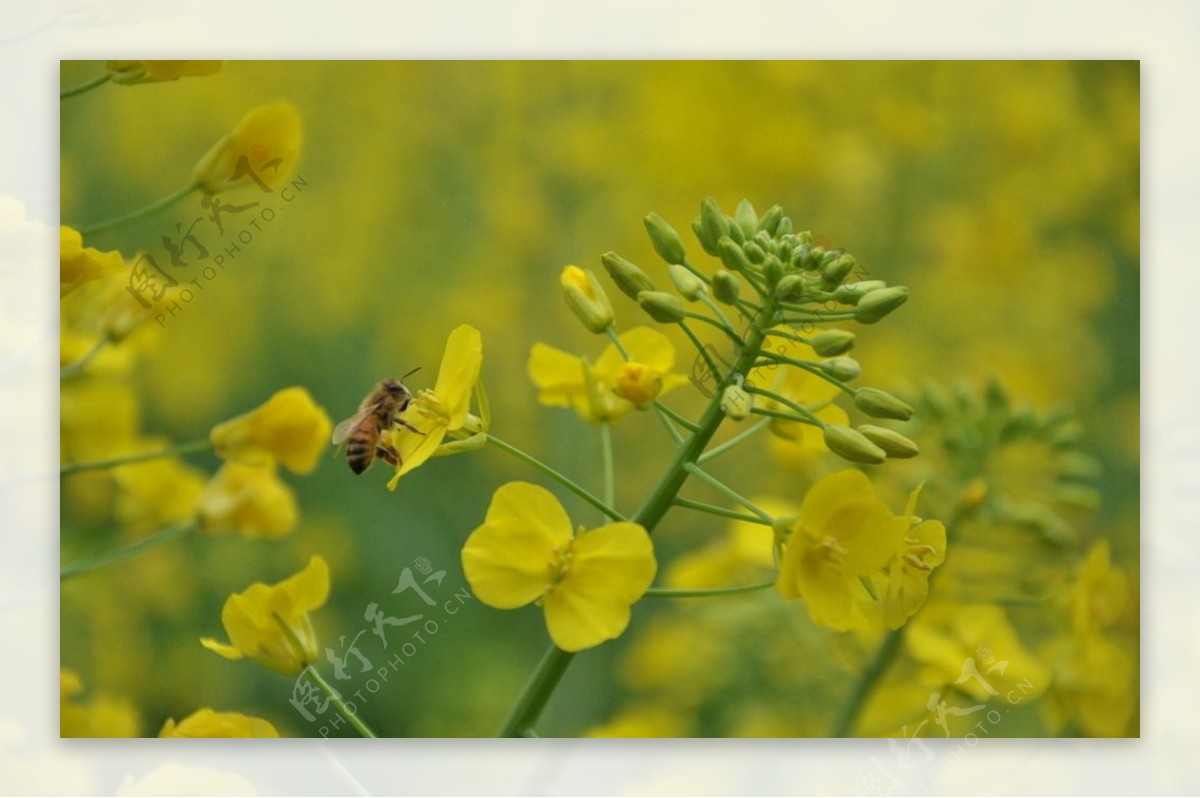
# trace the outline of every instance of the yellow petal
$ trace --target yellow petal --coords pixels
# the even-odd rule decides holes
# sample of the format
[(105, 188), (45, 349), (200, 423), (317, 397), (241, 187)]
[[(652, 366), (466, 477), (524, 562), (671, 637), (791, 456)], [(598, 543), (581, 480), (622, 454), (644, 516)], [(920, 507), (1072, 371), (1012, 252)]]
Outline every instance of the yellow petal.
[(106, 252), (90, 247), (84, 247), (80, 233), (69, 226), (60, 226), (60, 296), (64, 296), (84, 283), (127, 270), (124, 260), (119, 251), (114, 250)]
[[(281, 100), (257, 106), (249, 111), (230, 134), (220, 139), (200, 160), (193, 169), (193, 177), (203, 188), (214, 191), (221, 191), (243, 182), (250, 186), (250, 178), (239, 174), (236, 179), (239, 160), (245, 158), (244, 165), (248, 165), (268, 188), (276, 188), (285, 184), (294, 170), (301, 148), (301, 120), (293, 104)], [(266, 165), (275, 161), (279, 162), (268, 169)]]
[(320, 555), (313, 555), (305, 569), (280, 583), (277, 588), (288, 596), (295, 611), (302, 613), (308, 612), (323, 606), (328, 597), (330, 589), (330, 577), (328, 565)]
[(392, 436), (393, 443), (400, 458), (400, 462), (395, 473), (388, 483), (389, 490), (394, 490), (401, 477), (415, 469), (432, 457), (445, 438), (447, 428), (444, 421), (437, 420), (422, 431), (424, 436), (404, 429), (399, 433)]
[(244, 657), (243, 653), (235, 647), (220, 642), (212, 638), (205, 637), (200, 640), (201, 645), (207, 649), (227, 659), (234, 660), (238, 660)]
[(544, 606), (547, 624), (552, 639), (559, 648), (568, 651), (579, 651), (618, 637), (628, 625), (631, 605), (641, 597), (652, 582), (657, 568), (649, 535), (640, 525), (627, 523), (617, 523), (604, 526), (576, 538), (574, 560), (566, 577), (545, 599)]
[(899, 530), (891, 511), (880, 501), (855, 501), (841, 505), (827, 517), (827, 526), (821, 531), (836, 538), (845, 551), (841, 564), (844, 574), (854, 577), (866, 575), (883, 567), (895, 555)]
[(536, 600), (552, 582), (556, 553), (564, 551), (571, 538), (571, 523), (565, 511), (553, 494), (537, 485), (514, 481), (501, 487), (494, 494), (483, 524), (471, 533), (462, 550), (462, 561), (465, 575), (475, 594), (483, 603), (502, 609), (519, 607)]
[(461, 325), (452, 331), (448, 338), (434, 391), (445, 407), (449, 417), (449, 429), (453, 430), (461, 427), (469, 411), (472, 390), (478, 381), (482, 364), (482, 344), (480, 332), (470, 325)]
[(585, 392), (581, 359), (569, 353), (542, 343), (536, 343), (531, 350), (526, 372), (539, 391), (538, 401), (543, 405), (564, 407), (571, 406), (573, 398), (582, 396)]
[(875, 495), (873, 487), (866, 475), (856, 469), (847, 469), (822, 478), (807, 492), (801, 508), (801, 525), (808, 530), (829, 531), (831, 518), (846, 503), (875, 499)]
[(273, 725), (266, 720), (233, 712), (216, 712), (207, 707), (192, 714), (177, 724), (173, 719), (168, 719), (159, 733), (160, 738), (276, 738), (280, 735)]
[[(632, 329), (618, 336), (628, 352), (631, 360), (641, 363), (661, 375), (667, 374), (675, 366), (676, 352), (674, 346), (664, 334), (649, 327), (641, 326)], [(611, 343), (604, 351), (596, 365), (595, 370), (600, 379), (610, 384), (615, 384), (617, 375), (626, 358)]]

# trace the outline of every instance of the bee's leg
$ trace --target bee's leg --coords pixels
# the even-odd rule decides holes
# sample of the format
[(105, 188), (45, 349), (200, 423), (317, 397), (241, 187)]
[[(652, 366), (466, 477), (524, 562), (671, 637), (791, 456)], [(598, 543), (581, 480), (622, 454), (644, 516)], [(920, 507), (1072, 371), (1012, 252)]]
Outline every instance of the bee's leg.
[(395, 424), (403, 427), (417, 434), (424, 435), (427, 433), (422, 432), (414, 427), (407, 421), (399, 417), (395, 417), (393, 420)]
[(400, 462), (398, 454), (390, 447), (378, 446), (376, 450), (377, 456), (383, 459), (390, 465), (395, 466)]

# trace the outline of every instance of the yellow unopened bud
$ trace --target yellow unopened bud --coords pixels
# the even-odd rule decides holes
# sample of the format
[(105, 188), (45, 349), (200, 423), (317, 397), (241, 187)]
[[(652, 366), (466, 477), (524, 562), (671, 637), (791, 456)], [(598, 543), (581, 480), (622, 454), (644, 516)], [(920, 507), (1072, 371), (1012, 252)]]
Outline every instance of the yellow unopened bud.
[(721, 411), (730, 419), (738, 421), (748, 418), (753, 408), (753, 396), (741, 387), (736, 385), (730, 385), (723, 391), (720, 407)]
[(593, 272), (569, 264), (562, 271), (560, 281), (566, 303), (589, 331), (600, 334), (612, 324), (614, 317), (612, 306)]
[(740, 289), (740, 284), (736, 276), (730, 272), (722, 269), (716, 271), (713, 276), (713, 294), (716, 299), (726, 304), (732, 305), (736, 303), (739, 297)]
[(679, 264), (671, 264), (668, 269), (669, 275), (676, 288), (683, 297), (689, 301), (696, 301), (700, 296), (705, 294), (707, 289), (704, 281), (685, 267)]
[(866, 438), (884, 450), (888, 457), (903, 459), (917, 456), (920, 452), (917, 444), (905, 436), (891, 429), (872, 425), (862, 425), (857, 428)]
[(907, 301), (910, 292), (907, 287), (895, 286), (872, 291), (861, 298), (857, 304), (855, 312), (856, 319), (861, 323), (870, 324), (878, 322)]
[(627, 296), (636, 301), (640, 292), (647, 291), (652, 291), (656, 289), (650, 278), (636, 265), (614, 252), (607, 252), (601, 258), (602, 264), (618, 288)]
[(875, 418), (885, 418), (905, 421), (911, 418), (914, 411), (912, 407), (889, 393), (876, 388), (861, 388), (855, 393), (854, 404), (861, 411)]
[(676, 323), (683, 320), (686, 315), (686, 311), (681, 301), (673, 295), (665, 292), (657, 291), (642, 291), (636, 296), (639, 304), (654, 320), (663, 323)]
[(824, 440), (827, 447), (833, 452), (850, 461), (874, 464), (883, 463), (887, 457), (885, 451), (859, 432), (843, 425), (830, 425), (824, 428)]
[(644, 408), (652, 403), (661, 391), (662, 387), (662, 377), (648, 366), (631, 360), (622, 365), (617, 376), (615, 392), (621, 397), (632, 403), (640, 409)]
[(655, 251), (669, 264), (679, 264), (685, 260), (685, 249), (681, 238), (671, 225), (658, 214), (651, 212), (644, 217), (644, 225), (650, 238)]
[(853, 348), (856, 338), (855, 334), (849, 331), (832, 329), (820, 332), (810, 340), (810, 344), (815, 352), (822, 357), (830, 357), (843, 354)]
[(295, 168), (301, 147), (301, 121), (297, 111), (293, 105), (285, 101), (277, 101), (255, 107), (244, 116), (232, 132), (219, 140), (200, 160), (193, 169), (193, 179), (206, 190), (219, 191), (232, 187), (248, 177), (255, 179), (271, 189), (284, 185)]

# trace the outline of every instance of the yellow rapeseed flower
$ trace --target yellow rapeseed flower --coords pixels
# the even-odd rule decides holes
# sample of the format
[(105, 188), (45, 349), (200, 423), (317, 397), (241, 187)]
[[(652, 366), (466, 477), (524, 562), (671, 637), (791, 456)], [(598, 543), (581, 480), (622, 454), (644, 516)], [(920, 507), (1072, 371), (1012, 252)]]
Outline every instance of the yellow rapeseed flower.
[(120, 253), (116, 250), (104, 252), (91, 247), (84, 247), (81, 233), (66, 225), (60, 227), (60, 297), (64, 296), (84, 283), (126, 270), (126, 264)]
[(127, 84), (173, 81), (182, 77), (214, 75), (221, 67), (224, 61), (218, 60), (108, 60), (105, 66), (114, 83)]
[[(478, 384), (483, 360), (481, 335), (477, 329), (469, 325), (461, 325), (450, 332), (434, 389), (419, 391), (402, 416), (403, 421), (416, 430), (400, 425), (391, 430), (388, 439), (399, 457), (395, 473), (388, 484), (389, 490), (394, 490), (400, 478), (421, 465), (441, 449), (445, 452), (464, 442), (463, 437), (483, 441), (482, 434), (490, 422), (485, 400)], [(472, 394), (479, 398), (482, 419), (470, 414)], [(443, 447), (447, 434), (460, 439)]]
[(195, 515), (202, 531), (211, 532), (236, 531), (248, 538), (280, 538), (292, 533), (299, 519), (295, 497), (290, 488), (280, 480), (273, 465), (253, 465), (231, 462), (225, 464), (209, 482), (199, 496), (195, 505)]
[(1108, 540), (1102, 540), (1095, 543), (1087, 554), (1069, 594), (1069, 607), (1073, 630), (1076, 635), (1084, 635), (1104, 629), (1119, 620), (1124, 611), (1127, 597), (1127, 581), (1123, 572), (1112, 564)]
[(261, 464), (275, 458), (294, 473), (307, 474), (314, 470), (327, 446), (333, 425), (329, 416), (321, 406), (317, 405), (307, 390), (301, 387), (290, 387), (277, 392), (263, 405), (245, 414), (219, 424), (211, 430), (210, 439), (218, 455), (224, 459), (256, 464)]
[[(114, 516), (126, 528), (137, 533), (148, 533), (185, 520), (195, 515), (197, 501), (205, 489), (206, 477), (201, 471), (176, 458), (163, 458), (144, 462), (127, 464), (113, 469), (111, 473), (119, 489), (114, 500)], [(149, 440), (146, 451), (165, 447), (160, 441)]]
[(302, 140), (300, 115), (291, 103), (280, 100), (255, 107), (246, 114), (231, 133), (221, 138), (199, 161), (193, 169), (193, 178), (202, 188), (212, 191), (221, 191), (236, 185), (253, 171), (253, 175), (267, 187), (273, 189), (284, 185), (294, 170), (300, 152)]
[(587, 360), (542, 343), (534, 344), (526, 367), (530, 377), (539, 390), (538, 402), (546, 406), (571, 407), (583, 418), (593, 424), (618, 419), (634, 408), (646, 405), (656, 397), (686, 382), (686, 376), (672, 372), (676, 356), (675, 348), (663, 333), (647, 327), (636, 327), (620, 335), (621, 342), (631, 357), (627, 362), (614, 344), (608, 345), (594, 366)]
[(811, 619), (817, 624), (839, 630), (863, 627), (866, 621), (858, 602), (865, 591), (859, 580), (881, 569), (895, 553), (897, 527), (895, 518), (885, 504), (877, 498), (869, 480), (860, 470), (848, 469), (830, 475), (817, 482), (806, 495), (785, 547), (776, 588), (784, 598), (803, 597)]
[(139, 736), (140, 721), (137, 712), (128, 701), (101, 693), (94, 693), (85, 701), (79, 699), (84, 690), (81, 678), (73, 671), (65, 668), (60, 670), (60, 736), (64, 738), (123, 738)]
[(280, 736), (276, 728), (269, 722), (263, 719), (234, 712), (216, 712), (209, 708), (203, 708), (177, 723), (169, 717), (157, 736), (161, 738), (276, 738)]
[(211, 638), (202, 638), (200, 642), (206, 648), (228, 659), (248, 658), (257, 663), (285, 675), (296, 675), (317, 659), (319, 653), (316, 639), (308, 613), (322, 606), (327, 599), (330, 587), (328, 566), (320, 556), (314, 555), (304, 570), (275, 585), (256, 583), (243, 592), (230, 595), (222, 609), (222, 623), (231, 644), (221, 643)]
[(884, 623), (893, 630), (901, 626), (924, 604), (929, 592), (929, 578), (933, 569), (944, 561), (946, 549), (946, 529), (942, 522), (934, 520), (922, 521), (915, 516), (916, 505), (922, 486), (918, 486), (910, 495), (904, 516), (898, 519), (897, 550), (884, 576), (875, 581), (882, 585), (881, 598)]
[(500, 487), (493, 496), (484, 523), (472, 532), (462, 550), (464, 572), (476, 596), (484, 603), (500, 609), (514, 609), (534, 602), (543, 606), (550, 637), (564, 651), (580, 651), (618, 637), (629, 623), (631, 607), (651, 585), (657, 568), (650, 537), (642, 526), (622, 521), (572, 535), (572, 524), (565, 510), (549, 491), (531, 483), (513, 482)]

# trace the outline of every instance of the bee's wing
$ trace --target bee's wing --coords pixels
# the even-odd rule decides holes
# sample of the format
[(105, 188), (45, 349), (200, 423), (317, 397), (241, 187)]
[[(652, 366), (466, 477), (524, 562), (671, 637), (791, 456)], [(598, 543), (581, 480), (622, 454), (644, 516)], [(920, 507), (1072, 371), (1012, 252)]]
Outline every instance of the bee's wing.
[(368, 411), (363, 410), (337, 424), (332, 433), (332, 444), (340, 446), (343, 444), (357, 424), (359, 423)]

